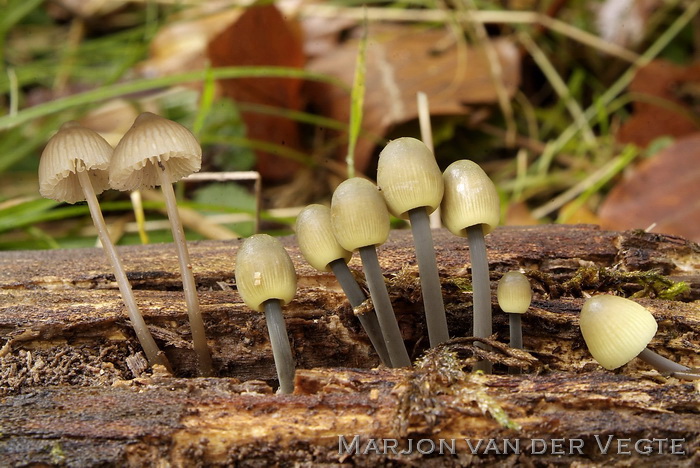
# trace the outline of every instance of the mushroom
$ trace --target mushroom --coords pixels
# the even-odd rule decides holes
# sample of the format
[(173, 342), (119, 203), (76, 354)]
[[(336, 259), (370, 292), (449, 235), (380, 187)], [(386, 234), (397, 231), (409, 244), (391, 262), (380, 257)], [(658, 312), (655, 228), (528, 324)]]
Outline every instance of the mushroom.
[(301, 252), (310, 265), (320, 271), (332, 271), (340, 284), (379, 357), (384, 365), (390, 367), (391, 363), (375, 310), (362, 307), (366, 300), (366, 296), (356, 281), (347, 265), (352, 255), (350, 251), (344, 249), (338, 242), (332, 232), (330, 208), (319, 204), (312, 204), (303, 209), (298, 215), (296, 223), (296, 234)]
[(350, 178), (341, 183), (334, 192), (331, 203), (331, 222), (333, 234), (343, 248), (349, 251), (359, 250), (372, 301), (374, 305), (392, 366), (397, 367), (409, 367), (411, 362), (400, 331), (377, 257), (376, 246), (385, 242), (388, 237), (390, 226), (389, 214), (385, 202), (378, 189), (372, 182), (359, 178)]
[(646, 308), (631, 300), (617, 296), (607, 295), (600, 295), (589, 298), (584, 304), (579, 319), (581, 333), (592, 356), (606, 369), (611, 370), (623, 366), (637, 356), (661, 372), (677, 377), (691, 380), (700, 378), (700, 372), (669, 360), (648, 349), (647, 346), (656, 333), (658, 326), (653, 316)]
[(170, 371), (170, 365), (165, 355), (159, 349), (146, 325), (137, 305), (124, 269), (111, 240), (97, 200), (96, 195), (109, 188), (107, 172), (114, 149), (97, 133), (72, 121), (63, 124), (58, 131), (48, 142), (41, 156), (39, 167), (39, 189), (42, 196), (61, 202), (73, 203), (86, 200), (103, 249), (110, 263), (129, 317), (138, 339), (151, 365), (160, 364)]
[[(445, 226), (455, 235), (468, 238), (470, 250), (473, 292), (473, 336), (480, 338), (489, 337), (492, 333), (492, 319), (489, 269), (484, 236), (492, 231), (499, 222), (500, 212), (499, 198), (495, 186), (488, 176), (475, 162), (468, 160), (459, 160), (449, 165), (443, 174), (445, 190), (441, 205), (442, 219)], [(474, 368), (490, 372), (491, 365), (486, 361), (480, 361)]]
[(151, 113), (147, 112), (139, 115), (133, 124), (115, 148), (109, 172), (109, 179), (111, 187), (120, 190), (133, 190), (160, 185), (164, 196), (174, 242), (178, 257), (189, 321), (192, 334), (193, 345), (198, 361), (199, 373), (204, 376), (213, 376), (213, 366), (206, 340), (204, 325), (200, 310), (196, 287), (186, 243), (184, 232), (177, 208), (177, 204), (172, 184), (184, 177), (200, 169), (202, 152), (201, 148), (193, 134), (182, 125)]
[(240, 247), (236, 256), (235, 277), (237, 288), (246, 305), (256, 311), (265, 313), (266, 320), (281, 392), (287, 394), (293, 392), (295, 367), (281, 307), (291, 301), (295, 295), (297, 279), (292, 261), (283, 246), (277, 239), (265, 234), (258, 234), (246, 239)]
[(509, 317), (510, 331), (510, 347), (518, 349), (523, 349), (522, 337), (521, 315), (525, 313), (530, 305), (532, 297), (532, 291), (530, 283), (525, 275), (518, 271), (509, 271), (499, 280), (497, 291), (497, 300), (502, 311), (508, 313)]
[(404, 137), (389, 142), (379, 155), (377, 174), (377, 181), (390, 212), (397, 217), (410, 220), (415, 246), (430, 345), (432, 347), (449, 340), (449, 335), (435, 253), (430, 227), (429, 215), (438, 208), (443, 197), (444, 185), (442, 174), (430, 149), (421, 141), (413, 138)]

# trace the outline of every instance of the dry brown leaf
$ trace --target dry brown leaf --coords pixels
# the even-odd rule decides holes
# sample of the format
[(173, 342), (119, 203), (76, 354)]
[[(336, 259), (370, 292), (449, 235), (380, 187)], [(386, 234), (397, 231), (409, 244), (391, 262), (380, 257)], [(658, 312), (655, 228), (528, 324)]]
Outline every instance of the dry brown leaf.
[(167, 25), (160, 29), (149, 46), (150, 57), (135, 68), (140, 75), (151, 77), (170, 75), (204, 68), (206, 64), (206, 49), (208, 42), (238, 18), (242, 13), (243, 9), (228, 9), (223, 11), (195, 18), (187, 18)]
[[(305, 61), (300, 31), (295, 25), (287, 21), (276, 7), (271, 5), (248, 7), (240, 17), (210, 42), (208, 48), (208, 55), (212, 64), (217, 67), (242, 66), (275, 66), (303, 68)], [(223, 95), (240, 102), (263, 104), (284, 109), (301, 110), (303, 105), (301, 92), (302, 80), (295, 78), (243, 78), (220, 80)], [(298, 123), (287, 118), (243, 111), (242, 116), (247, 126), (247, 136), (251, 139), (269, 142), (301, 151)], [(273, 153), (259, 150), (257, 154), (257, 169), (265, 179), (288, 180), (300, 166), (298, 162), (284, 158)]]
[[(366, 89), (363, 120), (363, 128), (366, 133), (358, 142), (355, 157), (356, 168), (361, 172), (368, 168), (377, 137), (382, 137), (393, 126), (417, 117), (416, 94), (420, 90), (428, 95), (432, 115), (465, 114), (469, 104), (491, 104), (497, 102), (497, 91), (484, 50), (476, 46), (467, 47), (464, 53), (444, 30), (431, 30), (408, 25), (376, 25), (369, 28), (366, 64)], [(312, 71), (334, 76), (351, 86), (353, 81), (359, 39), (351, 39), (333, 51), (310, 62), (308, 68)], [(311, 83), (310, 99), (323, 114), (344, 122), (349, 122), (350, 97), (347, 90)], [(506, 39), (496, 39), (489, 44), (495, 48), (503, 70), (503, 84), (511, 97), (520, 83), (520, 57), (514, 44)], [(343, 156), (345, 149), (341, 148), (338, 155)]]
[[(618, 141), (625, 143), (634, 143), (645, 148), (651, 141), (661, 136), (679, 137), (700, 130), (697, 120), (698, 111), (697, 107), (698, 95), (692, 91), (700, 86), (700, 61), (687, 67), (680, 67), (664, 60), (656, 60), (638, 71), (630, 87), (630, 92), (660, 101), (656, 103), (641, 101), (634, 102), (634, 114), (620, 129), (617, 136)], [(691, 115), (696, 114), (695, 122)]]
[(644, 229), (654, 224), (652, 231), (678, 235), (700, 242), (700, 131), (679, 139), (671, 146), (663, 150), (651, 159), (644, 162), (613, 189), (601, 207), (599, 214), (603, 227), (616, 230), (637, 228)]

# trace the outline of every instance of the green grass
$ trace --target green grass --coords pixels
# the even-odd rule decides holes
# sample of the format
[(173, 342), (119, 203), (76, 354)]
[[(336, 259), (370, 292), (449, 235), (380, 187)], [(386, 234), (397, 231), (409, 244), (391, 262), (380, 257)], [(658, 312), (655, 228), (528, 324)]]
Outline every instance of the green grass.
[[(305, 136), (311, 151), (305, 152), (248, 138), (241, 112), (252, 112), (292, 119), (306, 129), (320, 128), (337, 132), (341, 137), (324, 145), (348, 145), (346, 165), (348, 175), (354, 175), (354, 145), (360, 136), (365, 92), (365, 47), (371, 47), (371, 37), (363, 40), (357, 58), (354, 84), (349, 87), (330, 77), (296, 69), (273, 67), (238, 67), (207, 69), (154, 78), (133, 78), (133, 67), (148, 56), (148, 44), (157, 32), (188, 5), (177, 6), (147, 2), (132, 5), (119, 16), (119, 27), (112, 26), (71, 39), (76, 21), (58, 22), (46, 12), (44, 1), (4, 1), (0, 24), (0, 207), (0, 249), (58, 248), (94, 245), (94, 236), (84, 234), (91, 224), (85, 204), (67, 205), (39, 198), (35, 173), (43, 145), (63, 121), (79, 118), (114, 98), (123, 98), (141, 107), (144, 97), (161, 107), (163, 114), (193, 129), (217, 170), (248, 170), (255, 165), (255, 150), (271, 151), (301, 163), (306, 170), (335, 175), (339, 173), (324, 166), (331, 147), (315, 147), (312, 136)], [(614, 132), (629, 114), (629, 104), (644, 98), (626, 91), (636, 71), (657, 56), (683, 63), (693, 56), (694, 33), (691, 20), (700, 10), (698, 2), (667, 2), (649, 20), (646, 38), (633, 63), (611, 58), (593, 42), (578, 42), (577, 32), (594, 33), (594, 14), (584, 0), (575, 0), (567, 3), (555, 18), (565, 29), (537, 31), (534, 23), (514, 20), (518, 12), (501, 10), (501, 1), (470, 1), (477, 11), (489, 10), (504, 17), (488, 25), (488, 34), (504, 36), (522, 45), (540, 75), (538, 88), (525, 90), (505, 105), (493, 105), (486, 126), (472, 126), (461, 117), (433, 118), (436, 150), (446, 166), (450, 158), (475, 157), (497, 182), (505, 206), (524, 201), (538, 218), (565, 223), (574, 208), (587, 206), (593, 209), (622, 171), (649, 152), (615, 143)], [(342, 122), (309, 112), (245, 103), (232, 103), (215, 98), (215, 80), (238, 77), (292, 77), (344, 87), (351, 95), (350, 122)], [(431, 14), (443, 5), (412, 2), (369, 2), (370, 8), (362, 9), (363, 2), (329, 2), (367, 15), (370, 25), (381, 12), (425, 14), (425, 24), (440, 25)], [(251, 213), (245, 190), (231, 189), (230, 200), (220, 201), (180, 189), (183, 205), (203, 213)], [(103, 208), (109, 217), (128, 216), (132, 208), (127, 196), (109, 192), (103, 196)], [(473, 28), (456, 20), (456, 9), (446, 21), (453, 32), (462, 28), (466, 43), (483, 41), (486, 29)], [(262, 214), (272, 232), (289, 232), (294, 216), (276, 217), (266, 212)], [(148, 220), (161, 219), (159, 203), (144, 202)], [(149, 233), (152, 242), (170, 240), (168, 231)], [(505, 144), (506, 136), (515, 133), (522, 139), (514, 146)], [(126, 233), (120, 243), (140, 242), (135, 234)], [(201, 82), (202, 93), (181, 86)], [(250, 226), (235, 224), (232, 229), (249, 234)], [(415, 125), (409, 123), (396, 129), (413, 133)], [(198, 234), (188, 231), (188, 238), (198, 238)]]

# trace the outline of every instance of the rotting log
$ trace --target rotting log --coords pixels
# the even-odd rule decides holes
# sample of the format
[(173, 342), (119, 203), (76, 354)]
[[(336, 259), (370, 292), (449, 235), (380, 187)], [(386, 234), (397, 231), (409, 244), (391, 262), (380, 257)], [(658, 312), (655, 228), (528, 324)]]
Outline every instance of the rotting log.
[[(396, 370), (381, 368), (333, 277), (313, 270), (299, 255), (294, 238), (283, 239), (300, 277), (297, 298), (284, 310), (298, 369), (294, 396), (273, 394), (275, 372), (263, 317), (246, 309), (234, 288), (233, 273), (237, 241), (191, 243), (191, 259), (218, 378), (194, 379), (194, 358), (174, 250), (167, 244), (119, 248), (137, 300), (156, 339), (173, 364), (176, 378), (146, 370), (106, 259), (98, 249), (2, 253), (0, 261), (0, 465), (23, 466), (31, 463), (76, 466), (218, 465), (335, 464), (374, 466), (387, 463), (444, 466), (472, 463), (542, 465), (596, 464), (694, 466), (700, 461), (700, 385), (664, 377), (635, 361), (615, 372), (604, 371), (590, 358), (578, 330), (578, 314), (585, 294), (614, 291), (652, 295), (638, 300), (654, 314), (660, 328), (649, 348), (690, 367), (700, 367), (700, 247), (677, 237), (637, 232), (609, 232), (590, 226), (544, 226), (523, 228), (499, 228), (487, 237), (492, 284), (508, 269), (523, 268), (536, 288), (534, 304), (523, 319), (525, 353), (507, 348), (508, 317), (496, 311), (491, 354), (496, 375), (476, 375), (466, 372), (484, 351), (468, 338), (459, 338), (426, 354), (427, 338), (410, 231), (395, 231), (379, 253), (399, 322), (416, 367)], [(439, 230), (434, 236), (451, 337), (464, 337), (472, 327), (468, 247), (464, 240)], [(657, 297), (678, 292), (677, 281), (687, 282), (689, 289), (672, 300)], [(526, 375), (506, 375), (508, 365), (524, 368)], [(339, 435), (351, 445), (339, 454)], [(444, 454), (431, 453), (431, 440), (437, 451), (442, 440)], [(350, 268), (361, 271), (356, 258)]]

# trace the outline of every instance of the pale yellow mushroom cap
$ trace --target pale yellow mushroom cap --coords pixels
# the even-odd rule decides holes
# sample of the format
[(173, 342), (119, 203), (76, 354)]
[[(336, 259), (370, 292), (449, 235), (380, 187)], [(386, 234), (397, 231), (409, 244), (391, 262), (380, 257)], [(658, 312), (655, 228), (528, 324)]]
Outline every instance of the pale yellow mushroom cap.
[(278, 239), (265, 234), (257, 234), (246, 239), (240, 247), (236, 257), (235, 278), (238, 291), (246, 305), (256, 311), (264, 311), (264, 302), (271, 299), (277, 299), (284, 305), (292, 300), (296, 291), (297, 279), (293, 264), (288, 254)]
[(580, 329), (591, 355), (605, 368), (611, 370), (626, 364), (644, 350), (657, 331), (657, 324), (653, 316), (647, 309), (633, 301), (621, 297), (609, 295), (601, 295), (590, 298), (585, 302), (580, 314)]
[(77, 171), (87, 170), (96, 194), (100, 193), (109, 188), (107, 169), (114, 149), (96, 132), (82, 126), (75, 121), (63, 123), (58, 131), (48, 142), (41, 156), (38, 172), (39, 180), (39, 190), (42, 196), (62, 202), (73, 203), (86, 200), (77, 177)]
[(379, 245), (385, 242), (388, 237), (390, 226), (389, 213), (384, 199), (376, 186), (370, 181), (356, 177), (344, 181), (336, 189), (332, 197), (331, 206), (331, 221), (333, 233), (341, 246), (348, 251), (353, 251), (361, 247)]
[(518, 271), (508, 271), (499, 281), (497, 291), (497, 298), (499, 306), (504, 312), (522, 314), (526, 312), (530, 305), (532, 297), (532, 291), (530, 283), (525, 275)]
[(377, 183), (391, 213), (395, 216), (406, 219), (409, 210), (426, 206), (428, 214), (434, 212), (439, 206), (443, 196), (444, 188), (443, 178), (432, 151), (422, 142), (414, 138), (404, 137), (389, 142), (379, 155), (377, 175)]
[(466, 238), (466, 227), (482, 224), (485, 235), (489, 233), (498, 225), (500, 216), (500, 204), (496, 187), (488, 176), (478, 164), (469, 160), (458, 160), (448, 166), (443, 175), (445, 186), (445, 190), (441, 206), (441, 214), (444, 225), (454, 234)]
[(161, 185), (159, 174), (159, 162), (164, 167), (170, 184), (199, 170), (201, 166), (202, 150), (194, 135), (186, 128), (180, 124), (151, 113), (145, 112), (138, 116), (131, 127), (120, 141), (115, 149), (109, 173), (109, 180), (112, 187), (119, 190), (135, 190), (146, 187), (153, 187)]
[(331, 215), (330, 208), (317, 204), (312, 204), (303, 209), (298, 215), (296, 223), (296, 233), (301, 253), (312, 266), (318, 270), (325, 271), (330, 271), (329, 263), (342, 258), (347, 263), (353, 254), (341, 246), (334, 236), (331, 225)]

